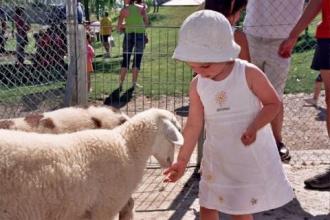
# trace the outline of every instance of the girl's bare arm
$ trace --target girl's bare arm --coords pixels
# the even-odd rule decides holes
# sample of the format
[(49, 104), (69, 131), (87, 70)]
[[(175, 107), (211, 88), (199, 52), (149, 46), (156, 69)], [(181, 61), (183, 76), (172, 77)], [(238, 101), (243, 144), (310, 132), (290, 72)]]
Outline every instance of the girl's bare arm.
[(192, 81), (190, 86), (190, 90), (189, 94), (190, 100), (189, 114), (188, 117), (183, 133), (184, 139), (184, 144), (180, 149), (180, 151), (178, 155), (177, 161), (183, 162), (187, 164), (189, 160), (195, 146), (197, 142), (203, 126), (204, 120), (204, 109), (196, 88), (197, 84), (197, 77), (195, 77)]

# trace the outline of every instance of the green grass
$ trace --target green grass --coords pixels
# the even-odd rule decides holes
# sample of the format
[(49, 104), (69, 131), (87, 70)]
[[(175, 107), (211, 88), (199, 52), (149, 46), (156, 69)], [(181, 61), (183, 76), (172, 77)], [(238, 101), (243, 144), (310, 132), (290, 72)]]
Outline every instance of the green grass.
[[(191, 70), (182, 63), (174, 61), (171, 57), (175, 47), (176, 43), (178, 28), (187, 16), (197, 9), (197, 7), (163, 7), (158, 14), (149, 14), (151, 25), (146, 32), (150, 40), (145, 49), (143, 59), (142, 66), (139, 78), (139, 83), (143, 85), (143, 90), (139, 91), (145, 95), (156, 98), (162, 95), (181, 95), (186, 93), (191, 77)], [(100, 42), (98, 42), (93, 45), (96, 51), (97, 56), (95, 59), (95, 72), (92, 76), (92, 83), (93, 91), (90, 96), (97, 99), (102, 97), (103, 94), (110, 94), (118, 85), (119, 70), (122, 58), (121, 52), (122, 46), (120, 42), (124, 36), (117, 33), (113, 33), (113, 37), (115, 38), (116, 44), (112, 51), (112, 59), (103, 59), (104, 51)], [(127, 76), (128, 82), (124, 85), (126, 89), (131, 86), (131, 75), (129, 72)]]
[[(152, 25), (147, 30), (150, 41), (146, 46), (143, 59), (143, 66), (139, 78), (139, 82), (144, 86), (142, 94), (149, 96), (156, 97), (162, 95), (181, 95), (186, 93), (191, 76), (191, 70), (181, 62), (176, 62), (171, 59), (176, 43), (178, 28), (163, 28), (166, 27), (179, 27), (184, 19), (199, 7), (161, 7), (160, 12), (155, 14), (150, 13), (149, 17)], [(318, 17), (310, 26), (308, 32), (309, 34), (302, 37), (297, 46), (299, 52), (294, 53), (292, 60), (285, 93), (311, 92), (316, 74), (310, 69), (310, 65), (313, 55), (313, 48), (308, 46), (316, 44), (313, 36), (317, 22), (321, 19)], [(92, 78), (92, 85), (95, 89), (91, 95), (94, 98), (101, 98), (103, 94), (108, 94), (118, 86), (118, 77), (121, 59), (121, 46), (118, 42), (116, 48), (112, 51), (115, 57), (105, 62), (103, 58), (96, 58), (96, 71)], [(99, 42), (95, 46), (97, 54), (103, 54), (102, 47)], [(128, 81), (126, 87), (130, 86), (131, 77), (130, 72), (127, 77)], [(114, 35), (117, 41), (123, 36)]]
[[(151, 9), (149, 15), (151, 24), (147, 31), (149, 42), (146, 46), (142, 63), (142, 67), (139, 77), (139, 83), (143, 85), (143, 90), (140, 89), (138, 93), (155, 98), (164, 95), (176, 95), (181, 96), (187, 94), (188, 87), (191, 77), (191, 69), (187, 67), (184, 63), (174, 61), (171, 57), (176, 44), (178, 29), (184, 19), (199, 7), (161, 7), (158, 13), (153, 14)], [(93, 92), (89, 94), (91, 99), (103, 99), (104, 95), (111, 93), (118, 85), (119, 71), (122, 58), (122, 46), (121, 44), (123, 36), (114, 30), (113, 35), (116, 45), (112, 51), (112, 56), (109, 60), (103, 58), (104, 51), (101, 42), (95, 42), (93, 45), (96, 52), (95, 65), (95, 73), (92, 74), (92, 84)], [(310, 26), (307, 37), (302, 37), (302, 40), (296, 46), (305, 48), (296, 52), (293, 56), (285, 93), (311, 92), (316, 74), (310, 69), (310, 65), (313, 55), (313, 49), (304, 47), (314, 42), (313, 35), (316, 25), (320, 18), (319, 16)], [(21, 87), (14, 89), (0, 88), (0, 100), (8, 99), (8, 97), (28, 94), (49, 89), (53, 89), (53, 85), (37, 86)], [(39, 27), (33, 25), (29, 35), (29, 44), (26, 50), (29, 54), (35, 52), (32, 32), (37, 32)], [(13, 38), (7, 42), (7, 49), (11, 50), (15, 50), (15, 39)], [(129, 72), (127, 76), (128, 81), (124, 85), (127, 89), (131, 84), (131, 75)], [(54, 86), (63, 86), (62, 83)]]
[(26, 96), (30, 94), (42, 93), (46, 93), (48, 91), (59, 89), (64, 87), (66, 83), (61, 82), (57, 82), (55, 83), (40, 85), (13, 87), (10, 88), (6, 87), (0, 87), (0, 98), (1, 102), (5, 102), (7, 104), (17, 104), (21, 98), (21, 97)]

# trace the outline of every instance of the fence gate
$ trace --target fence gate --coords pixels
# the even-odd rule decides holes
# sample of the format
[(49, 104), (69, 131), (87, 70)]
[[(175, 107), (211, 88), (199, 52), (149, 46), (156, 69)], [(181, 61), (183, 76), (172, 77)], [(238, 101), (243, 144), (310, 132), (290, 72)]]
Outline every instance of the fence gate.
[(59, 0), (42, 0), (38, 1), (26, 0), (1, 0), (0, 5), (0, 114), (0, 118), (5, 118), (21, 116), (33, 111), (47, 111), (55, 109), (65, 105), (71, 105), (74, 98), (75, 84), (77, 80), (76, 74), (77, 70), (77, 57), (76, 48), (78, 48), (77, 33), (79, 29), (76, 19), (76, 10), (72, 10), (77, 3), (76, 0), (69, 1)]

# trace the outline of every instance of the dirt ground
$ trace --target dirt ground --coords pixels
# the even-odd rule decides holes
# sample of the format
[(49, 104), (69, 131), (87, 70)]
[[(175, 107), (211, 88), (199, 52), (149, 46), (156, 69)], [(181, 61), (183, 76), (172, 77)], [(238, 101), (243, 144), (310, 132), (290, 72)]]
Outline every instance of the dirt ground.
[[(326, 116), (324, 98), (324, 93), (320, 98), (319, 106), (315, 107), (306, 104), (304, 99), (309, 98), (310, 94), (302, 94), (285, 95), (283, 100), (285, 109), (285, 114), (283, 132), (283, 138), (286, 144), (290, 149), (292, 154), (292, 158), (289, 164), (284, 165), (287, 176), (295, 190), (296, 198), (288, 204), (278, 209), (260, 213), (255, 215), (255, 220), (330, 220), (330, 191), (316, 191), (304, 189), (304, 180), (317, 174), (325, 170), (330, 164), (330, 145), (326, 130), (325, 120)], [(190, 220), (199, 219), (198, 188), (199, 175), (195, 165), (197, 155), (195, 153), (191, 165), (182, 179), (177, 184), (167, 184), (163, 183), (162, 170), (156, 168), (147, 169), (143, 180), (140, 186), (134, 195), (136, 212), (135, 219), (140, 220)], [(138, 96), (121, 109), (127, 112), (132, 113), (140, 111), (144, 108), (153, 107), (165, 108), (175, 112), (185, 124), (189, 103), (187, 97), (181, 98), (161, 97), (157, 100), (152, 100), (145, 97)], [(226, 215), (222, 214), (220, 219), (227, 220), (231, 219)]]
[[(133, 197), (135, 198), (135, 220), (190, 220), (199, 219), (198, 188), (198, 183), (199, 179), (198, 170), (193, 166), (188, 168), (184, 177), (178, 183), (163, 183), (162, 169), (147, 169), (142, 182)], [(330, 151), (317, 150), (311, 155), (309, 163), (300, 160), (301, 156), (300, 154), (305, 152), (296, 151), (292, 151), (293, 163), (285, 164), (284, 167), (289, 180), (295, 191), (296, 198), (291, 202), (280, 208), (261, 213), (255, 214), (255, 220), (330, 220), (330, 191), (315, 191), (305, 189), (303, 182), (305, 179), (323, 171), (330, 165)], [(220, 219), (229, 220), (229, 216), (222, 214)], [(321, 155), (329, 162), (319, 161)]]
[[(284, 96), (284, 106), (285, 110), (283, 130), (282, 134), (284, 142), (291, 150), (306, 150), (325, 149), (329, 149), (330, 144), (325, 125), (326, 113), (323, 93), (321, 94), (319, 106), (317, 107), (306, 104), (305, 99), (311, 97), (311, 94), (300, 93), (298, 94), (288, 94)], [(153, 99), (139, 94), (127, 103), (121, 103), (120, 108), (131, 115), (151, 107), (164, 108), (169, 110), (175, 112), (184, 125), (188, 113), (189, 103), (188, 97), (183, 97), (161, 96), (157, 99)], [(306, 155), (306, 159), (308, 159), (308, 155)]]

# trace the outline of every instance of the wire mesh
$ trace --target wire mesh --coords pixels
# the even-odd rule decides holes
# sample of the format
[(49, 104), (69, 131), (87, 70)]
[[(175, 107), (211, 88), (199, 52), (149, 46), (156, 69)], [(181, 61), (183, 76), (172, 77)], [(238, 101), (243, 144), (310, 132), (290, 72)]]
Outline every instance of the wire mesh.
[[(177, 113), (184, 125), (189, 108), (188, 88), (192, 75), (192, 70), (181, 62), (175, 61), (171, 58), (177, 41), (178, 27), (162, 26), (151, 26), (147, 28), (148, 42), (145, 46), (141, 68), (138, 78), (138, 83), (143, 87), (132, 89), (132, 76), (129, 69), (122, 91), (119, 87), (119, 77), (123, 54), (124, 34), (115, 31), (117, 27), (113, 26), (112, 36), (116, 44), (111, 50), (111, 57), (104, 57), (105, 52), (101, 42), (96, 41), (92, 44), (96, 48), (95, 72), (92, 76), (92, 91), (89, 98), (93, 102), (102, 102), (122, 109), (131, 115), (152, 107), (164, 108)], [(287, 76), (279, 81), (286, 81), (283, 100), (285, 109), (284, 122), (282, 134), (284, 142), (290, 150), (318, 150), (328, 149), (329, 141), (326, 130), (324, 93), (322, 91), (317, 106), (309, 104), (306, 99), (311, 98), (317, 72), (310, 69), (310, 64), (313, 58), (316, 41), (314, 37), (316, 24), (321, 19), (318, 17), (300, 36), (293, 52)], [(297, 21), (303, 9), (302, 1), (290, 1), (287, 6), (283, 5), (279, 7), (293, 16), (288, 18), (281, 16), (281, 9), (275, 12), (267, 11), (262, 12), (266, 17), (267, 13), (275, 13), (275, 24), (271, 24), (267, 19), (257, 19), (261, 23), (256, 25), (243, 24), (244, 15), (236, 29), (244, 31), (248, 28), (265, 28), (269, 30), (269, 38), (275, 38), (280, 42), (284, 40), (284, 36), (271, 36), (271, 33), (279, 34), (284, 32), (288, 33)], [(309, 156), (307, 151), (303, 161), (316, 160)], [(279, 43), (275, 45), (268, 45), (264, 51), (275, 49), (270, 47), (278, 47)], [(269, 62), (276, 63), (276, 59), (270, 58)], [(255, 50), (259, 50), (257, 41)], [(273, 4), (273, 1), (268, 1), (268, 4)]]
[(67, 52), (66, 23), (65, 4), (56, 5), (55, 2), (49, 1), (44, 3), (35, 1), (2, 1), (0, 8), (1, 33), (0, 56), (0, 103), (1, 113), (0, 118), (17, 116), (32, 111), (42, 111), (52, 109), (58, 107), (61, 103), (64, 93), (64, 89), (67, 73), (68, 61), (66, 60)]
[[(42, 3), (31, 3), (27, 1), (3, 1), (0, 10), (1, 25), (0, 44), (0, 117), (5, 118), (22, 115), (32, 111), (45, 111), (60, 107), (63, 101), (68, 73), (68, 67), (72, 53), (68, 53), (68, 35), (65, 10), (65, 5), (50, 1), (46, 4)], [(91, 75), (91, 89), (89, 93), (89, 103), (103, 103), (120, 108), (131, 116), (148, 108), (155, 107), (167, 109), (176, 113), (184, 126), (189, 108), (188, 87), (193, 74), (191, 69), (183, 63), (176, 61), (171, 58), (177, 42), (178, 27), (150, 25), (147, 29), (146, 34), (148, 41), (145, 45), (143, 53), (141, 68), (138, 75), (138, 84), (143, 87), (132, 87), (132, 73), (129, 69), (121, 91), (119, 87), (119, 78), (123, 55), (124, 34), (117, 31), (116, 25), (112, 25), (112, 33), (107, 42), (110, 46), (110, 55), (106, 53), (105, 48), (100, 36), (100, 22), (96, 20), (86, 23), (86, 31), (91, 32), (94, 37), (92, 45), (96, 51), (93, 64), (94, 71)], [(316, 41), (314, 37), (316, 25), (320, 19), (319, 15), (299, 38), (291, 59), (291, 63), (284, 93), (284, 102), (285, 112), (282, 136), (285, 143), (291, 150), (303, 150), (328, 149), (329, 143), (325, 126), (326, 112), (323, 92), (322, 91), (317, 106), (304, 100), (311, 98), (317, 72), (310, 69), (310, 63), (313, 57)], [(278, 20), (276, 25), (269, 23), (267, 19), (259, 19), (257, 25), (243, 24), (244, 14), (237, 28), (244, 31), (248, 28), (267, 27), (270, 32), (275, 33), (281, 32), (281, 27), (291, 28), (297, 20), (280, 15), (282, 10), (277, 10), (274, 16)], [(23, 8), (22, 23), (26, 24), (27, 42), (18, 38), (15, 24), (16, 8)], [(290, 5), (282, 9), (293, 13), (301, 6)], [(273, 12), (269, 10), (262, 13), (266, 15)], [(26, 44), (22, 53), (21, 43)], [(268, 4), (278, 4), (274, 1), (268, 1)], [(70, 37), (79, 38), (73, 32)], [(23, 62), (20, 62), (20, 55), (23, 55)], [(296, 5), (303, 1), (295, 0)], [(305, 160), (311, 159), (307, 154)], [(256, 43), (256, 50), (260, 49)]]

